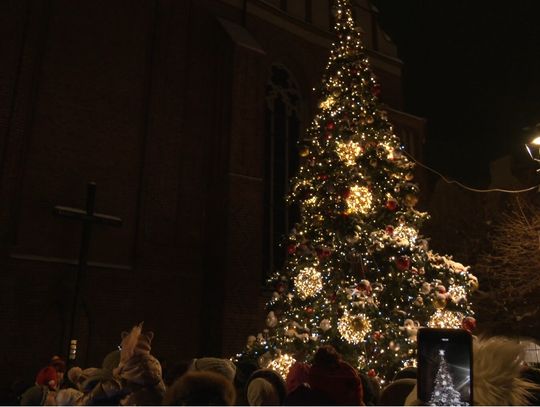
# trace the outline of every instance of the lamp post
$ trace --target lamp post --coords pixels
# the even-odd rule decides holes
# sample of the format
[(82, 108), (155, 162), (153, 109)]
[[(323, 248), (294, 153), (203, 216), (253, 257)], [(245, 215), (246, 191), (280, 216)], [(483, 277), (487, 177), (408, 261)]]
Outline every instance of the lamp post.
[[(533, 132), (531, 140), (525, 144), (525, 146), (531, 158), (540, 165), (540, 123), (537, 123), (533, 129)], [(540, 172), (540, 167), (535, 171)]]

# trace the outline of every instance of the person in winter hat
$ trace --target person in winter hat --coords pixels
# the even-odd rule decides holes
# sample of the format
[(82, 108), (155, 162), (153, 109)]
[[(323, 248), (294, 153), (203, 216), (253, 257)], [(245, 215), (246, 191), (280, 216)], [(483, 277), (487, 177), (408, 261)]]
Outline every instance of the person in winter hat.
[(313, 362), (308, 375), (308, 383), (313, 391), (318, 392), (331, 401), (335, 405), (364, 405), (363, 400), (363, 391), (361, 379), (355, 369), (350, 365), (342, 360), (338, 352), (331, 345), (324, 345), (319, 348), (314, 355)]
[(48, 366), (41, 369), (38, 373), (35, 380), (35, 384), (38, 386), (45, 386), (49, 388), (49, 390), (54, 391), (58, 389), (60, 384), (58, 378), (57, 371), (52, 366)]
[(34, 406), (55, 405), (56, 403), (55, 399), (56, 393), (55, 391), (51, 391), (48, 386), (34, 385), (25, 391), (21, 396), (21, 406)]
[[(524, 358), (525, 350), (523, 345), (512, 339), (503, 337), (480, 338), (473, 336), (473, 400), (475, 405), (503, 405), (507, 406), (516, 405), (531, 405), (534, 399), (534, 393), (540, 391), (540, 386), (522, 377), (522, 370), (524, 366)], [(416, 385), (405, 401), (405, 405), (419, 405), (420, 402), (417, 397), (417, 388)]]
[(101, 369), (95, 368), (88, 368), (84, 370), (77, 366), (68, 369), (67, 376), (69, 380), (80, 392), (87, 393), (89, 392), (98, 384), (101, 379)]
[(246, 386), (246, 399), (251, 406), (268, 405), (283, 405), (286, 394), (286, 390), (285, 383), (280, 375), (276, 372), (270, 369), (259, 369), (251, 375)]
[(308, 382), (309, 371), (310, 369), (310, 365), (304, 362), (295, 362), (290, 368), (285, 381), (286, 385), (287, 394), (293, 392), (297, 387)]
[(168, 389), (163, 400), (163, 405), (171, 405), (175, 406), (186, 405), (222, 405), (231, 406), (235, 404), (236, 393), (233, 384), (224, 375), (210, 371), (188, 371), (173, 383)]
[(35, 380), (35, 384), (39, 386), (47, 386), (50, 390), (54, 391), (60, 388), (61, 383), (62, 383), (65, 370), (65, 362), (58, 356), (53, 356), (50, 361), (48, 365), (40, 370), (37, 375)]
[(159, 405), (165, 393), (165, 387), (162, 377), (162, 372), (160, 363), (155, 357), (150, 354), (151, 346), (151, 342), (154, 336), (153, 332), (142, 333), (143, 322), (132, 328), (131, 333), (123, 332), (119, 364), (113, 371), (113, 375), (121, 380), (123, 387), (132, 391), (121, 402), (122, 405)]
[(121, 399), (125, 397), (128, 391), (122, 387), (120, 380), (113, 377), (113, 369), (117, 367), (120, 359), (120, 351), (116, 350), (111, 352), (104, 358), (101, 369), (97, 368), (91, 368), (79, 371), (78, 368), (73, 368), (68, 371), (68, 377), (73, 383), (78, 382), (77, 385), (84, 393), (77, 403), (79, 405), (118, 405)]
[(233, 382), (235, 377), (236, 371), (236, 367), (232, 361), (228, 359), (211, 357), (203, 357), (205, 358), (193, 359), (188, 371), (211, 371), (216, 373), (221, 374), (230, 381)]
[(245, 360), (236, 362), (236, 372), (234, 380), (234, 384), (236, 391), (236, 398), (237, 396), (236, 405), (247, 405), (248, 403), (246, 396), (246, 387), (250, 377), (253, 373), (259, 369), (258, 364), (253, 361), (249, 360)]

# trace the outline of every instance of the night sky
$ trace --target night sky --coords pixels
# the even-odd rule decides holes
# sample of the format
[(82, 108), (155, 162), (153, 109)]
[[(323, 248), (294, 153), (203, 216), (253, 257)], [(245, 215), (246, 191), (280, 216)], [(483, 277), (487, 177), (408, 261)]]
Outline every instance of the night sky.
[(540, 122), (540, 1), (524, 0), (513, 2), (426, 0), (372, 0), (380, 12), (379, 23), (397, 45), (398, 53), (404, 64), (405, 111), (428, 119), (428, 132), (424, 162), (444, 174), (473, 186), (483, 186), (489, 182), (489, 161), (521, 148), (525, 134), (523, 128)]

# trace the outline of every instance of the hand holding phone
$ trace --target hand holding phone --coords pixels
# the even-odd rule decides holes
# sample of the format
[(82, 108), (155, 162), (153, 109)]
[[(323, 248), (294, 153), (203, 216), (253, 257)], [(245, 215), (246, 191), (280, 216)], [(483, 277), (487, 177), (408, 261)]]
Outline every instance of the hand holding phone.
[(441, 405), (464, 406), (473, 404), (472, 362), (472, 337), (468, 331), (458, 329), (421, 328), (418, 333), (418, 378), (417, 382), (418, 392), (418, 397), (425, 405)]

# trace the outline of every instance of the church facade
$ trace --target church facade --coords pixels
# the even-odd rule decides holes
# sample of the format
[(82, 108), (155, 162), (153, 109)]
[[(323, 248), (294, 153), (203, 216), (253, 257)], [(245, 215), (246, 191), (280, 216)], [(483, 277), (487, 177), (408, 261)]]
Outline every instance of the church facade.
[[(120, 343), (120, 333), (141, 321), (155, 333), (153, 353), (166, 360), (181, 360), (203, 355), (232, 355), (243, 347), (247, 336), (264, 330), (264, 303), (270, 293), (264, 287), (265, 276), (281, 265), (284, 254), (279, 244), (295, 220), (284, 204), (288, 178), (294, 173), (304, 130), (309, 124), (317, 101), (313, 89), (320, 84), (331, 41), (331, 0), (165, 0), (115, 1), (24, 0), (2, 3), (3, 61), (0, 67), (0, 271), (1, 303), (0, 322), (6, 334), (2, 338), (5, 384), (14, 374), (28, 380), (54, 354), (66, 354), (81, 243), (81, 222), (55, 216), (55, 205), (85, 209), (86, 183), (96, 182), (95, 212), (122, 218), (122, 227), (93, 224), (88, 251), (88, 269), (79, 285), (81, 304), (77, 312), (78, 363), (99, 366), (103, 357)], [(421, 157), (425, 120), (402, 112), (401, 67), (394, 45), (377, 24), (377, 11), (365, 0), (355, 1), (355, 16), (364, 32), (371, 63), (382, 86), (382, 98), (399, 137), (414, 157)]]

